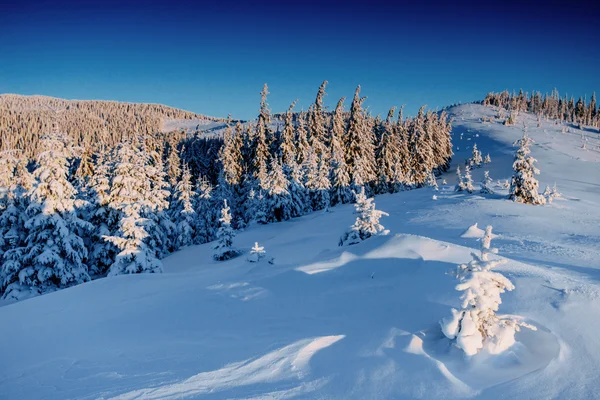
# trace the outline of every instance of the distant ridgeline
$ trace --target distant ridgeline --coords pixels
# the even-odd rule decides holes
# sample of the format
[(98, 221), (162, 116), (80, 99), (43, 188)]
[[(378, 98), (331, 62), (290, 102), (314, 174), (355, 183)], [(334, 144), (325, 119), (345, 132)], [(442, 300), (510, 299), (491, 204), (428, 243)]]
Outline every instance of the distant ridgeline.
[[(12, 139), (4, 142), (0, 161), (0, 294), (15, 299), (59, 289), (107, 275), (162, 271), (159, 259), (184, 246), (214, 241), (224, 218), (218, 210), (225, 209), (233, 228), (241, 228), (252, 222), (267, 223), (285, 220), (339, 204), (353, 202), (356, 192), (363, 190), (368, 195), (401, 191), (435, 183), (435, 175), (449, 167), (452, 151), (450, 123), (445, 113), (425, 112), (423, 106), (414, 118), (406, 119), (392, 107), (385, 119), (371, 116), (363, 107), (364, 98), (357, 87), (348, 112), (344, 108), (344, 98), (340, 99), (334, 110), (326, 110), (323, 103), (327, 81), (322, 83), (314, 102), (306, 112), (294, 113), (292, 104), (279, 123), (275, 123), (267, 102), (267, 85), (263, 88), (258, 119), (249, 123), (228, 123), (222, 138), (209, 139), (196, 135), (156, 136), (162, 118), (196, 118), (200, 116), (162, 106), (101, 102), (74, 102), (36, 97), (3, 96), (2, 133)], [(58, 119), (53, 129), (49, 128), (53, 118)], [(68, 130), (62, 134), (57, 127)]]
[(50, 132), (55, 125), (65, 133), (75, 146), (89, 147), (93, 153), (101, 146), (115, 147), (124, 139), (137, 135), (148, 135), (158, 138), (164, 134), (162, 130), (164, 121), (170, 119), (202, 120), (219, 121), (217, 119), (162, 105), (91, 100), (87, 101), (61, 99), (44, 96), (26, 96), (7, 94), (0, 96), (0, 150), (20, 149), (29, 159), (38, 153), (40, 137)]
[(580, 125), (590, 126), (600, 129), (600, 113), (597, 107), (595, 92), (591, 97), (589, 103), (586, 102), (586, 98), (579, 98), (576, 103), (573, 97), (566, 96), (561, 97), (555, 88), (552, 93), (543, 95), (539, 92), (534, 92), (530, 95), (521, 90), (518, 94), (505, 91), (498, 93), (489, 93), (481, 103), (487, 106), (497, 106), (505, 109), (509, 111), (521, 111), (534, 113), (541, 117), (556, 119)]

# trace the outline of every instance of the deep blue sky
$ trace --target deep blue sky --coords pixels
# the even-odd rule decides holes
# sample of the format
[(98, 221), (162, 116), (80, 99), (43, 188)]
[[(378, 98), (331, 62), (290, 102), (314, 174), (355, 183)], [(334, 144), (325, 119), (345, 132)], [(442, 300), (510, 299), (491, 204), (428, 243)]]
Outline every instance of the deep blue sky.
[(329, 81), (327, 104), (333, 106), (341, 96), (351, 97), (357, 84), (361, 84), (369, 106), (374, 113), (384, 114), (391, 105), (405, 105), (411, 115), (423, 103), (434, 109), (452, 103), (481, 99), (489, 90), (516, 89), (550, 91), (553, 87), (577, 96), (600, 90), (600, 6), (585, 1), (572, 4), (549, 1), (541, 5), (524, 2), (503, 1), (496, 4), (456, 3), (428, 1), (391, 5), (384, 1), (348, 0), (338, 6), (335, 2), (287, 1), (274, 2), (212, 1), (208, 2), (102, 1), (59, 1), (0, 0), (0, 93), (41, 94), (73, 99), (99, 99), (161, 103), (209, 115), (251, 118), (257, 115), (260, 89), (266, 81), (270, 89), (269, 102), (273, 111), (283, 111), (297, 97), (301, 108), (307, 108), (324, 78)]

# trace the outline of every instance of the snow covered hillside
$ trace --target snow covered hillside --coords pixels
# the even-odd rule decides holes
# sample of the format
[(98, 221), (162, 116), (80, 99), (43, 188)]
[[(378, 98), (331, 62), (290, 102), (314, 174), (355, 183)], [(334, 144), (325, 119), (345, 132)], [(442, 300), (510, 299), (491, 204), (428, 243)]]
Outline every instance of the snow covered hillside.
[[(588, 399), (599, 396), (600, 339), (600, 133), (541, 120), (540, 126), (535, 116), (521, 113), (513, 126), (504, 126), (496, 119), (497, 109), (473, 104), (452, 107), (454, 153), (453, 168), (438, 179), (439, 192), (426, 188), (375, 197), (377, 208), (390, 214), (380, 220), (390, 234), (372, 237), (354, 246), (338, 247), (339, 238), (356, 217), (350, 204), (279, 223), (251, 227), (237, 234), (234, 245), (248, 254), (257, 241), (267, 253), (259, 262), (246, 262), (247, 254), (224, 262), (213, 261), (212, 243), (186, 248), (164, 259), (164, 274), (124, 275), (100, 279), (0, 308), (0, 399), (285, 399), (524, 398), (555, 398)], [(518, 331), (515, 345), (497, 357), (481, 353), (469, 359), (443, 335), (438, 322), (460, 304), (456, 278), (446, 272), (471, 259), (470, 253), (479, 247), (480, 228), (493, 224), (495, 237), (493, 244), (508, 261), (497, 269), (513, 281), (517, 289), (503, 295), (499, 313), (519, 315), (538, 329)], [(514, 152), (513, 142), (522, 136), (523, 122), (534, 141), (532, 156), (538, 159), (540, 189), (555, 183), (562, 196), (543, 206), (522, 205), (506, 199), (508, 190), (495, 182), (510, 179)], [(472, 171), (477, 189), (486, 169), (494, 181), (492, 195), (454, 193), (456, 165), (463, 166), (475, 143), (485, 156), (489, 152), (492, 162)]]

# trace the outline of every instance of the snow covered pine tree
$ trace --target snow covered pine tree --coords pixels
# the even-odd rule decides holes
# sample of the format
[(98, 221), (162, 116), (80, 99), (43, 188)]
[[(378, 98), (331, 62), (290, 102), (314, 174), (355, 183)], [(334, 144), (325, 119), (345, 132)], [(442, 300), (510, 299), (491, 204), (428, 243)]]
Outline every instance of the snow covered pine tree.
[(531, 138), (527, 136), (527, 132), (524, 127), (522, 138), (516, 141), (513, 145), (518, 147), (515, 156), (515, 160), (513, 164), (513, 168), (515, 172), (511, 180), (509, 192), (509, 199), (519, 203), (538, 205), (545, 203), (545, 198), (538, 193), (539, 182), (534, 177), (541, 172), (533, 165), (537, 160), (530, 155), (530, 145), (535, 142)]
[(472, 254), (473, 260), (466, 264), (459, 265), (455, 273), (460, 282), (455, 289), (464, 292), (461, 296), (462, 303), (460, 310), (452, 309), (452, 316), (444, 319), (440, 322), (442, 331), (447, 338), (455, 341), (456, 346), (460, 348), (469, 356), (477, 354), (480, 350), (485, 348), (490, 354), (498, 354), (512, 346), (515, 342), (515, 332), (525, 327), (536, 331), (536, 328), (519, 320), (515, 317), (507, 316), (500, 317), (496, 315), (501, 301), (500, 295), (506, 291), (512, 291), (516, 287), (501, 273), (490, 271), (505, 260), (490, 260), (488, 255), (497, 253), (497, 249), (490, 248), (492, 237), (492, 227), (488, 226), (482, 239), (480, 255)]
[(350, 228), (340, 239), (339, 246), (356, 244), (374, 235), (383, 234), (387, 234), (388, 233), (379, 222), (380, 216), (387, 216), (390, 214), (375, 209), (375, 205), (372, 198), (367, 198), (363, 188), (360, 192), (355, 194), (356, 201), (355, 206), (356, 212), (358, 216), (355, 222)]
[(215, 252), (213, 256), (216, 261), (224, 261), (235, 257), (239, 255), (239, 251), (233, 247), (233, 240), (235, 237), (235, 232), (231, 225), (231, 218), (230, 209), (227, 204), (227, 200), (224, 200), (224, 206), (221, 211), (220, 226), (217, 235), (218, 242), (214, 246)]

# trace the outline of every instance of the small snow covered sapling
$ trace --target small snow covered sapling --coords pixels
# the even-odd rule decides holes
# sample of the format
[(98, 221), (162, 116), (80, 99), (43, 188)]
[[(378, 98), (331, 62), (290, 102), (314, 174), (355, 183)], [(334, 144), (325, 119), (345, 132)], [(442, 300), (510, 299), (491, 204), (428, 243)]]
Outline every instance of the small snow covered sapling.
[(464, 185), (463, 178), (462, 174), (461, 173), (460, 166), (457, 166), (456, 172), (457, 176), (457, 182), (455, 187), (455, 191), (457, 192), (461, 192), (465, 190), (466, 189)]
[(467, 166), (465, 169), (465, 173), (463, 177), (463, 184), (464, 190), (468, 192), (469, 193), (473, 193), (475, 189), (473, 185), (472, 176), (471, 178), (470, 168)]
[(485, 157), (483, 161), (484, 164), (487, 164), (491, 162), (491, 158), (489, 154), (489, 152)]
[(355, 222), (350, 228), (340, 239), (339, 245), (342, 246), (346, 244), (351, 245), (356, 244), (374, 235), (385, 234), (388, 232), (384, 228), (379, 222), (380, 216), (387, 216), (390, 214), (375, 209), (375, 204), (372, 198), (367, 198), (363, 187), (360, 192), (355, 194), (355, 211), (358, 216)]
[(522, 326), (536, 331), (536, 328), (512, 316), (500, 316), (496, 314), (501, 303), (501, 294), (507, 291), (511, 291), (515, 288), (511, 281), (501, 274), (491, 270), (505, 260), (490, 260), (488, 255), (497, 253), (497, 249), (490, 248), (492, 237), (492, 227), (488, 226), (482, 239), (480, 255), (472, 253), (473, 260), (457, 267), (456, 276), (460, 282), (455, 289), (464, 293), (461, 296), (462, 303), (460, 309), (451, 309), (452, 316), (444, 319), (440, 322), (443, 334), (451, 340), (469, 356), (477, 354), (482, 348), (491, 354), (498, 354), (511, 347), (515, 342), (515, 334)]
[(429, 187), (430, 187), (435, 191), (439, 191), (439, 189), (435, 175), (433, 171), (427, 176), (426, 182), (426, 186)]
[(481, 153), (478, 149), (476, 144), (473, 145), (472, 155), (467, 164), (468, 166), (473, 167), (479, 167), (482, 165), (483, 161)]
[(257, 241), (255, 243), (250, 252), (250, 253), (247, 258), (247, 261), (252, 262), (257, 262), (259, 261), (266, 256), (266, 251), (264, 250), (264, 246), (259, 246)]
[(489, 171), (484, 171), (484, 176), (481, 182), (481, 188), (480, 193), (485, 194), (493, 194), (494, 192), (491, 187), (491, 185), (493, 181), (489, 175)]
[(239, 251), (233, 247), (233, 240), (235, 237), (235, 232), (231, 225), (231, 218), (230, 209), (227, 203), (227, 200), (224, 200), (224, 206), (221, 211), (220, 226), (217, 235), (218, 242), (214, 246), (215, 252), (213, 256), (216, 261), (224, 261), (235, 257), (239, 255)]

